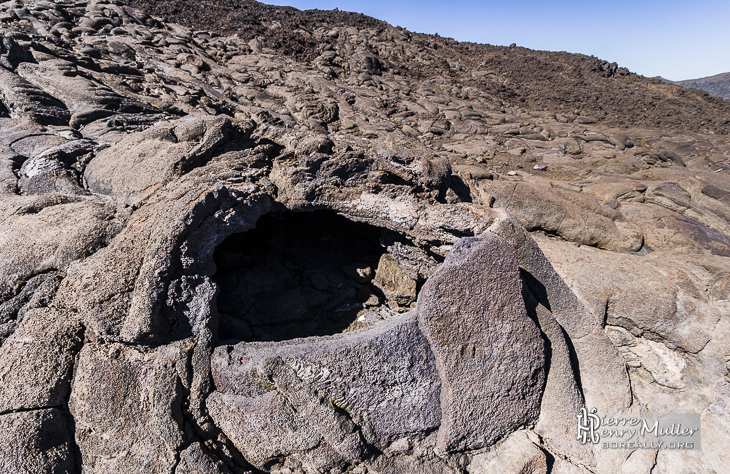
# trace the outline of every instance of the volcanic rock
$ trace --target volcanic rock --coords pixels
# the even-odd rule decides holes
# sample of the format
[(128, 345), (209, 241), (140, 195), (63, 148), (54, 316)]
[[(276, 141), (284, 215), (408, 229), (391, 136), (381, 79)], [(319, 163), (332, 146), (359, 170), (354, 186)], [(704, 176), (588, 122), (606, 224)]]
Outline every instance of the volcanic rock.
[[(410, 32), (358, 14), (273, 7), (252, 1), (16, 0), (0, 3), (0, 450), (2, 472), (176, 473), (315, 472), (443, 473), (514, 472), (721, 472), (730, 430), (730, 184), (730, 104), (705, 94), (632, 74), (618, 65), (585, 56), (467, 43)], [(640, 417), (647, 413), (700, 413), (702, 450), (610, 449), (578, 440), (578, 415), (584, 409), (607, 415)]]

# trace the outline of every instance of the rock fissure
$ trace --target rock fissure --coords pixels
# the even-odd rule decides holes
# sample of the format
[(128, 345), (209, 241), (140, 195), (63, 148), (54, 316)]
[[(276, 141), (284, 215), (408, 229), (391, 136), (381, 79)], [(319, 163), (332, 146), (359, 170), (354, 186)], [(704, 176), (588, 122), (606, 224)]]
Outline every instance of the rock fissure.
[(0, 412), (0, 416), (2, 416), (10, 414), (27, 413), (27, 412), (40, 411), (57, 408), (63, 408), (63, 404), (58, 404), (60, 405), (42, 406), (27, 408), (21, 408)]

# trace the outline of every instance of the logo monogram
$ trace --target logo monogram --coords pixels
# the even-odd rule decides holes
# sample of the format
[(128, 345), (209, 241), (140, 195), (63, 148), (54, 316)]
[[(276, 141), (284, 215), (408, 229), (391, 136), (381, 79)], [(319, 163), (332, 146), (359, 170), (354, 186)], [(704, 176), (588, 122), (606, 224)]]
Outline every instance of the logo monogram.
[(597, 431), (601, 424), (600, 416), (596, 415), (597, 409), (593, 408), (589, 414), (585, 406), (577, 416), (578, 420), (578, 434), (577, 439), (583, 444), (589, 442), (593, 444), (598, 444), (600, 440), (600, 437)]

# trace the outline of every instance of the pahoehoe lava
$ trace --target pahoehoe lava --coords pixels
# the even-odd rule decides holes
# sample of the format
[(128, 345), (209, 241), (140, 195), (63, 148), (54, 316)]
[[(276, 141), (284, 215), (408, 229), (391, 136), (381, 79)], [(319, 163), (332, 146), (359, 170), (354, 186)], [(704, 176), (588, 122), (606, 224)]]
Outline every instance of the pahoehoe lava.
[[(470, 473), (721, 472), (730, 435), (730, 140), (730, 103), (696, 91), (642, 77), (599, 58), (468, 43), (409, 31), (363, 15), (339, 11), (303, 11), (242, 0), (148, 2), (137, 0), (11, 0), (0, 4), (0, 469), (12, 473)], [(607, 449), (577, 440), (581, 412), (638, 419), (658, 413), (701, 415), (702, 449), (659, 449), (654, 445)]]

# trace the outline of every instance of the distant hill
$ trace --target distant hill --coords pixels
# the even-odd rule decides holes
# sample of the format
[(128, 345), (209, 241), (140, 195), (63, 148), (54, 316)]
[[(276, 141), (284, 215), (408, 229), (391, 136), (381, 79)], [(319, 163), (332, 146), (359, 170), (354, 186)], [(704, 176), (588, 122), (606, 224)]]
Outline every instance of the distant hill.
[[(464, 43), (434, 35), (412, 33), (402, 30), (399, 48), (393, 47), (391, 42), (379, 48), (371, 45), (371, 52), (377, 56), (381, 67), (394, 74), (419, 80), (437, 77), (462, 86), (473, 87), (501, 100), (530, 110), (572, 113), (593, 117), (607, 125), (664, 128), (681, 128), (700, 132), (712, 130), (722, 134), (730, 134), (730, 105), (725, 101), (706, 97), (704, 93), (652, 78), (637, 75), (618, 65), (593, 57), (563, 52), (536, 51), (521, 47), (509, 47)], [(358, 13), (316, 10), (301, 11), (294, 8), (268, 5), (251, 0), (171, 0), (164, 2), (145, 0), (122, 0), (151, 14), (196, 29), (236, 35), (247, 41), (255, 39), (264, 47), (300, 61), (313, 61), (325, 50), (330, 50), (346, 58), (352, 53), (342, 50), (337, 36), (316, 38), (311, 33), (318, 28), (339, 28), (372, 29), (385, 33), (388, 24)]]
[(714, 96), (726, 99), (730, 99), (730, 72), (727, 72), (712, 76), (698, 79), (681, 81), (677, 81), (674, 83), (685, 87), (699, 89), (703, 90)]

